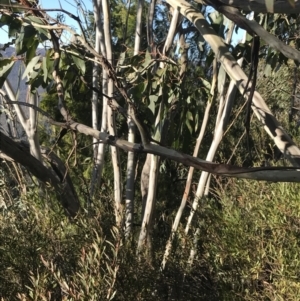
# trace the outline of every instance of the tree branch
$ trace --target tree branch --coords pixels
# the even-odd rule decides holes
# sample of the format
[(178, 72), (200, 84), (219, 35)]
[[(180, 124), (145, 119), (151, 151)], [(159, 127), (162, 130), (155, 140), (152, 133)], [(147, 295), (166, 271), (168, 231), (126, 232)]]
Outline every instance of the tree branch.
[(232, 20), (236, 25), (245, 30), (252, 35), (257, 35), (265, 41), (269, 45), (273, 48), (282, 53), (286, 57), (296, 61), (300, 62), (300, 52), (297, 50), (286, 44), (275, 36), (266, 31), (265, 29), (254, 20), (250, 20), (245, 17), (237, 8), (231, 6), (223, 5), (220, 0), (206, 0), (207, 3), (211, 5), (217, 10), (221, 13), (225, 15), (228, 19)]
[[(79, 132), (88, 136), (94, 137), (102, 143), (108, 144), (122, 149), (126, 151), (130, 151), (140, 153), (147, 153), (156, 155), (170, 159), (183, 164), (187, 166), (191, 166), (197, 169), (218, 175), (231, 177), (270, 181), (289, 182), (300, 182), (300, 172), (297, 171), (297, 167), (263, 167), (247, 168), (225, 164), (213, 163), (182, 153), (172, 149), (155, 144), (142, 145), (138, 143), (132, 143), (122, 139), (110, 135), (74, 121), (70, 119), (67, 123), (59, 123), (50, 118), (47, 118), (50, 124), (56, 125)], [(5, 154), (14, 159), (14, 157), (9, 155), (9, 149), (5, 148), (8, 151), (4, 151), (0, 140), (0, 148)], [(16, 161), (23, 165), (23, 163), (17, 160)], [(2, 132), (1, 135), (5, 136)]]
[(45, 184), (48, 183), (54, 188), (58, 198), (61, 204), (66, 211), (71, 217), (75, 217), (78, 213), (80, 209), (79, 201), (74, 189), (70, 187), (68, 182), (66, 181), (61, 182), (54, 174), (38, 160), (29, 153), (29, 148), (22, 143), (15, 142), (10, 138), (0, 132), (0, 152), (2, 152), (23, 166), (27, 168), (30, 173), (36, 177)]
[[(267, 13), (266, 3), (265, 5), (266, 0), (219, 0), (226, 5), (238, 8), (238, 9), (248, 11), (253, 11), (259, 13)], [(300, 13), (300, 0), (295, 0), (295, 7), (291, 6), (288, 0), (278, 0), (274, 1), (274, 5), (273, 12), (270, 13), (280, 13), (285, 14), (296, 13)]]

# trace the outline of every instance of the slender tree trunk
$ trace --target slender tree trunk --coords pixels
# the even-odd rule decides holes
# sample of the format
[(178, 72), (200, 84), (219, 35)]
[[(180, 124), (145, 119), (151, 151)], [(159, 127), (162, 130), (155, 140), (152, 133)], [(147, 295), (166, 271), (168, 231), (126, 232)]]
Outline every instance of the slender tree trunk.
[[(90, 187), (90, 193), (91, 197), (93, 197), (95, 190), (99, 183), (101, 178), (104, 161), (104, 145), (100, 148), (99, 140), (93, 137), (93, 167), (91, 180)], [(93, 6), (95, 25), (95, 51), (100, 54), (100, 50), (104, 48), (103, 41), (103, 31), (101, 19), (101, 0), (93, 0)], [(97, 91), (93, 91), (92, 98), (92, 125), (93, 129), (98, 129), (99, 125), (99, 114), (98, 110), (99, 102), (99, 96)], [(93, 76), (92, 81), (93, 87), (99, 90), (100, 70), (99, 64), (94, 63), (93, 70)], [(105, 118), (102, 122), (101, 131), (106, 129), (107, 119), (105, 114)], [(103, 107), (103, 111), (107, 109)]]
[[(235, 84), (231, 81), (228, 89), (227, 94), (225, 101), (223, 101), (224, 89), (226, 78), (226, 74), (222, 68), (220, 68), (218, 77), (221, 81), (218, 81), (218, 90), (220, 98), (219, 108), (216, 121), (215, 132), (212, 144), (208, 153), (206, 160), (213, 161), (216, 151), (221, 141), (227, 125), (232, 108), (236, 93)], [(187, 234), (189, 229), (191, 221), (197, 209), (199, 200), (200, 200), (204, 193), (205, 189), (210, 189), (206, 186), (208, 183), (209, 173), (202, 172), (195, 197), (185, 231)], [(232, 38), (234, 26), (230, 26), (230, 29), (227, 34), (226, 41), (229, 44)], [(243, 57), (237, 62), (241, 65), (243, 61)]]
[[(126, 195), (126, 199), (125, 208), (126, 212), (125, 225), (125, 237), (127, 238), (131, 236), (132, 230), (134, 211), (134, 192), (135, 170), (135, 156), (134, 152), (128, 152), (127, 167)], [(137, 10), (137, 17), (135, 35), (134, 55), (139, 55), (141, 37), (142, 29), (142, 24), (143, 0), (139, 0)], [(135, 135), (136, 127), (131, 117), (131, 111), (133, 109), (130, 105), (128, 109), (129, 112), (127, 121), (128, 127), (128, 141), (134, 143), (135, 141)]]
[[(119, 228), (122, 224), (122, 211), (121, 207), (122, 195), (122, 187), (121, 168), (119, 154), (119, 149), (115, 147), (111, 146), (111, 151), (112, 161), (114, 173), (114, 186), (115, 208), (115, 213), (116, 223)], [(110, 64), (113, 66), (113, 60), (111, 36), (110, 15), (108, 0), (104, 0), (102, 3), (103, 15), (104, 33), (105, 37), (106, 57)], [(116, 136), (115, 119), (115, 114), (113, 110), (108, 106), (108, 129), (111, 136)], [(108, 97), (113, 97), (114, 87), (114, 83), (112, 78), (108, 78)]]
[[(143, 219), (138, 244), (138, 252), (140, 252), (143, 248), (147, 247), (148, 251), (151, 252), (151, 234), (153, 221), (152, 219), (154, 214), (155, 202), (157, 186), (159, 165), (160, 163), (160, 157), (153, 155), (147, 155), (146, 161), (143, 170), (141, 186), (142, 194), (143, 206), (142, 215)], [(163, 55), (165, 56), (167, 51), (168, 51), (173, 43), (174, 37), (176, 33), (176, 26), (177, 28), (179, 14), (177, 10), (174, 10), (172, 19), (163, 51)], [(165, 109), (164, 100), (162, 100), (160, 104), (159, 112), (158, 112), (155, 124), (157, 131), (153, 138), (156, 140), (164, 140), (163, 134), (168, 124), (164, 122), (161, 118)], [(164, 63), (160, 62), (160, 68), (165, 68)], [(162, 89), (160, 89), (159, 96), (162, 96)], [(145, 181), (148, 177), (150, 182)], [(147, 193), (147, 197), (143, 193)]]
[[(26, 126), (25, 130), (27, 135), (30, 147), (30, 151), (32, 155), (40, 161), (43, 162), (42, 158), (39, 140), (38, 133), (37, 125), (38, 117), (38, 112), (34, 109), (33, 108), (29, 108), (29, 117), (26, 122)], [(28, 102), (33, 105), (37, 107), (39, 106), (37, 92), (33, 94), (29, 92), (29, 97)]]
[[(14, 108), (17, 114), (19, 120), (27, 136), (30, 148), (30, 153), (37, 159), (42, 163), (42, 158), (38, 136), (37, 123), (37, 116), (38, 114), (36, 110), (30, 107), (28, 111), (28, 119), (18, 104), (13, 104)], [(16, 96), (14, 91), (8, 79), (5, 80), (4, 85), (9, 98), (13, 101), (16, 101)], [(30, 85), (28, 88), (28, 103), (38, 107), (38, 98), (36, 94), (30, 93)]]
[[(161, 266), (163, 270), (164, 270), (170, 254), (171, 252), (173, 240), (175, 239), (177, 230), (184, 210), (185, 209), (188, 198), (189, 195), (193, 177), (194, 167), (190, 167), (188, 175), (184, 192), (180, 206), (176, 214), (176, 216), (172, 226), (171, 233), (166, 245), (165, 251)], [(193, 156), (197, 157), (205, 132), (207, 125), (209, 117), (209, 115), (212, 103), (211, 101), (208, 101), (207, 104), (200, 132), (195, 145)]]
[[(189, 20), (193, 23), (206, 41), (209, 44), (223, 66), (226, 72), (235, 83), (242, 95), (246, 98), (248, 98), (250, 92), (245, 90), (248, 79), (241, 67), (237, 64), (235, 59), (231, 54), (227, 47), (222, 40), (208, 23), (202, 13), (194, 10), (191, 4), (183, 0), (167, 0), (167, 3), (177, 8), (180, 8), (180, 12)], [(264, 128), (279, 149), (289, 160), (294, 166), (300, 166), (300, 149), (298, 148), (290, 137), (279, 123), (259, 93), (255, 91), (252, 101), (252, 108), (257, 118), (264, 124)]]
[[(176, 235), (177, 230), (180, 222), (181, 217), (185, 208), (186, 204), (190, 191), (194, 169), (193, 167), (190, 167), (187, 180), (185, 189), (181, 203), (176, 215), (172, 228), (171, 234), (167, 243), (162, 263), (162, 269), (164, 269), (166, 265), (172, 247), (172, 243)], [(226, 77), (226, 73), (222, 72), (222, 70), (217, 71), (217, 60), (215, 59), (213, 66), (214, 66), (213, 77), (212, 81), (211, 90), (212, 99), (216, 98), (215, 97), (215, 87), (218, 86), (218, 90), (220, 97), (220, 104), (218, 114), (221, 117), (220, 110), (222, 113), (224, 104), (222, 102)], [(207, 126), (209, 115), (210, 110), (212, 103), (211, 99), (207, 104), (201, 128), (194, 151), (193, 156), (197, 157), (202, 140), (204, 136), (205, 130)], [(231, 22), (230, 28), (226, 38), (226, 43), (230, 43), (234, 27), (234, 24)], [(207, 191), (208, 194), (208, 187), (206, 185)], [(217, 124), (219, 122), (217, 117)], [(222, 76), (219, 76), (221, 72)], [(210, 180), (210, 174), (209, 177)]]
[[(149, 190), (150, 175), (151, 165), (151, 155), (147, 154), (145, 163), (142, 170), (141, 179), (141, 183), (142, 205), (142, 225), (139, 238), (137, 250), (139, 254), (145, 246), (146, 239), (148, 234), (147, 230), (149, 225), (145, 221), (152, 217), (152, 213), (146, 214), (146, 208)], [(150, 51), (153, 58), (155, 57), (155, 48), (153, 34), (153, 23), (156, 1), (157, 0), (151, 0), (148, 12), (147, 27), (147, 40)], [(153, 207), (148, 204), (147, 210), (153, 210)]]
[(142, 16), (144, 0), (138, 0), (137, 12), (137, 16), (135, 34), (135, 38), (134, 51), (134, 55), (136, 55), (139, 53), (140, 49), (141, 40), (142, 32)]
[(150, 49), (153, 56), (155, 56), (155, 49), (153, 33), (153, 26), (154, 14), (155, 10), (156, 0), (151, 0), (148, 13), (147, 28), (147, 38), (148, 46)]
[[(168, 259), (171, 252), (172, 244), (176, 234), (180, 221), (182, 215), (185, 208), (190, 191), (193, 176), (194, 168), (190, 167), (187, 179), (186, 185), (181, 203), (172, 226), (171, 234), (167, 242), (163, 259), (161, 266), (164, 270)], [(213, 77), (211, 92), (212, 96), (207, 104), (201, 128), (194, 150), (193, 157), (197, 157), (205, 132), (208, 123), (210, 110), (211, 109), (212, 101), (214, 97), (214, 93), (216, 84), (216, 79), (215, 81), (216, 76)], [(217, 74), (217, 67), (214, 62), (214, 74)]]
[[(146, 161), (144, 167), (146, 170), (144, 181), (148, 178), (149, 180), (144, 188), (146, 193), (144, 196), (145, 203), (143, 203), (143, 218), (142, 225), (139, 237), (138, 246), (138, 254), (143, 250), (141, 249), (146, 249), (148, 254), (151, 254), (152, 245), (151, 242), (151, 235), (153, 223), (153, 217), (155, 206), (156, 192), (157, 188), (158, 174), (160, 161), (160, 157), (155, 155), (147, 155)], [(160, 104), (160, 108), (156, 119), (155, 126), (157, 129), (156, 135), (154, 135), (154, 140), (161, 140), (165, 137), (160, 136), (164, 131), (163, 127), (164, 127), (160, 119), (161, 113), (164, 109), (164, 105), (163, 100)], [(160, 90), (160, 95), (162, 92)], [(149, 172), (147, 171), (149, 167)]]
[[(233, 104), (237, 90), (234, 82), (231, 81), (225, 102), (225, 104), (221, 119), (218, 125), (216, 125), (216, 129), (213, 141), (207, 156), (206, 159), (208, 161), (213, 161), (216, 151), (221, 141), (228, 122), (229, 117)], [(202, 172), (201, 175), (195, 196), (192, 206), (192, 210), (191, 210), (185, 230), (186, 235), (188, 233), (192, 220), (197, 209), (200, 201), (203, 196), (208, 194), (208, 186), (210, 182), (210, 173)], [(190, 256), (188, 262), (191, 266), (193, 260), (196, 253), (196, 244), (194, 244), (191, 250)], [(200, 230), (198, 228), (195, 233), (195, 241), (197, 241), (200, 234)], [(238, 61), (239, 64), (242, 64), (243, 58)]]

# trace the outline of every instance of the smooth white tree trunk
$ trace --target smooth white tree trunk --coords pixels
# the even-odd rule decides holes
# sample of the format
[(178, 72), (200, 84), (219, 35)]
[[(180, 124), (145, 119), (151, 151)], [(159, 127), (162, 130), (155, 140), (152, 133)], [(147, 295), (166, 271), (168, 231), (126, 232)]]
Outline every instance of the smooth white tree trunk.
[[(119, 228), (122, 224), (122, 208), (121, 204), (122, 200), (122, 185), (121, 168), (119, 154), (119, 149), (111, 145), (111, 155), (114, 173), (114, 187), (115, 209), (115, 213), (116, 223)], [(106, 57), (109, 63), (113, 66), (112, 40), (111, 37), (110, 14), (110, 10), (108, 0), (102, 0), (103, 19), (104, 33), (105, 39)], [(109, 106), (107, 111), (108, 121), (108, 129), (111, 136), (116, 136), (115, 119), (115, 113)], [(107, 93), (108, 97), (113, 97), (114, 88), (114, 84), (113, 80), (110, 76), (108, 79), (108, 89)]]
[[(134, 192), (135, 186), (134, 188), (135, 174), (135, 156), (134, 152), (128, 152), (127, 163), (127, 169), (126, 190), (125, 213), (126, 217), (125, 218), (125, 237), (129, 238), (132, 232), (133, 219), (134, 213)], [(143, 4), (144, 0), (139, 0), (137, 8), (137, 14), (135, 34), (134, 55), (138, 55), (140, 50), (141, 37), (142, 31), (142, 20)], [(128, 141), (134, 143), (135, 141), (135, 137), (136, 127), (131, 117), (131, 111), (133, 110), (132, 106), (129, 106), (128, 111), (128, 116), (127, 120), (128, 128)]]
[[(99, 143), (99, 139), (93, 138), (93, 167), (91, 180), (90, 187), (90, 194), (92, 198), (94, 196), (95, 190), (100, 183), (104, 162), (104, 144)], [(105, 49), (103, 33), (103, 27), (101, 19), (102, 10), (101, 7), (101, 0), (93, 0), (93, 8), (95, 24), (95, 51), (100, 54), (103, 50), (105, 54)], [(99, 94), (97, 91), (93, 91), (92, 98), (92, 126), (95, 130), (99, 128)], [(92, 81), (93, 87), (99, 90), (100, 72), (100, 68), (98, 63), (94, 63), (93, 68), (93, 76)], [(107, 117), (106, 110), (107, 112), (106, 100), (104, 100), (102, 111), (101, 131), (107, 131)]]
[[(28, 116), (27, 118), (20, 106), (16, 104), (12, 104), (15, 110), (19, 120), (27, 136), (30, 148), (30, 153), (37, 159), (42, 162), (42, 158), (39, 141), (38, 136), (37, 124), (38, 116), (38, 112), (30, 106), (28, 112)], [(7, 78), (4, 83), (5, 89), (10, 100), (17, 101), (16, 96), (11, 84)], [(28, 87), (28, 103), (32, 105), (37, 107), (39, 106), (37, 94), (32, 94), (30, 91), (30, 87)]]

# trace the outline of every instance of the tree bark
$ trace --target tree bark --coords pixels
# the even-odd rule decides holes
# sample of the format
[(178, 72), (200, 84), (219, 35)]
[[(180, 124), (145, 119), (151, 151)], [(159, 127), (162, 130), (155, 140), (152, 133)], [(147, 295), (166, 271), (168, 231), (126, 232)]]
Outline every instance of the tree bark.
[[(227, 73), (235, 83), (242, 95), (247, 98), (251, 87), (246, 91), (245, 90), (248, 78), (228, 49), (222, 40), (208, 23), (204, 16), (193, 8), (191, 4), (183, 0), (167, 0), (168, 3), (174, 7), (179, 8), (181, 13), (194, 24), (207, 42), (211, 47)], [(252, 107), (257, 117), (263, 125), (266, 131), (273, 140), (282, 153), (288, 158), (293, 165), (300, 166), (300, 149), (295, 144), (276, 119), (259, 93), (255, 91), (252, 101)]]
[(55, 174), (46, 167), (37, 159), (30, 154), (27, 146), (21, 143), (17, 143), (7, 136), (0, 132), (0, 151), (2, 152), (23, 166), (27, 168), (30, 173), (36, 177), (41, 181), (46, 184), (48, 183), (54, 188), (58, 198), (66, 213), (72, 217), (75, 217), (78, 213), (80, 209), (79, 201), (74, 189), (68, 182), (63, 180), (62, 176), (64, 176), (64, 170), (60, 170), (61, 166), (58, 162), (57, 158), (52, 157), (54, 161), (52, 163), (56, 165), (59, 172)]
[[(238, 9), (248, 11), (253, 11), (259, 13), (267, 13), (266, 0), (218, 0), (221, 2), (226, 5), (238, 8)], [(269, 11), (272, 13), (280, 13), (284, 14), (299, 13), (300, 11), (300, 2), (299, 0), (295, 0), (295, 7), (294, 7), (286, 0), (281, 0), (277, 1), (274, 1), (274, 4), (273, 11)]]

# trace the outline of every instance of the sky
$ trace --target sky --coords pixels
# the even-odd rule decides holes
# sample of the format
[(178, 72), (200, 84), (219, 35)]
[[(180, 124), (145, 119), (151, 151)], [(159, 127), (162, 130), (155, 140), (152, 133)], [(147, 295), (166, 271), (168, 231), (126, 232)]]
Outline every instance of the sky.
[[(47, 9), (59, 9), (60, 7), (60, 2), (62, 8), (70, 12), (76, 16), (79, 15), (81, 18), (80, 11), (80, 5), (77, 5), (77, 3), (81, 2), (81, 7), (85, 10), (92, 10), (92, 0), (60, 0), (62, 1), (56, 0), (39, 0), (39, 3), (40, 7)], [(0, 43), (3, 44), (11, 40), (7, 38), (7, 27), (3, 27), (1, 28), (0, 29)], [(66, 18), (64, 24), (69, 25), (78, 29), (79, 27), (76, 21), (66, 15), (65, 16)], [(56, 12), (47, 12), (50, 16), (54, 17), (57, 15), (58, 11)]]
[[(82, 15), (80, 12), (81, 6), (85, 10), (92, 10), (92, 0), (60, 0), (62, 1), (56, 0), (39, 0), (40, 7), (47, 9), (58, 9), (61, 7), (66, 10), (77, 16), (80, 16), (82, 21)], [(2, 27), (0, 30), (0, 44), (6, 43), (11, 40), (7, 36), (7, 27)], [(71, 26), (78, 30), (79, 27), (76, 21), (66, 15), (65, 14), (65, 18), (64, 24)], [(237, 41), (241, 39), (243, 35), (243, 31), (239, 30), (238, 34), (235, 34), (233, 38), (233, 42), (235, 45)], [(59, 11), (55, 12), (47, 12), (50, 16), (55, 17)], [(64, 37), (67, 39), (69, 37)], [(80, 3), (80, 5), (77, 4)]]

